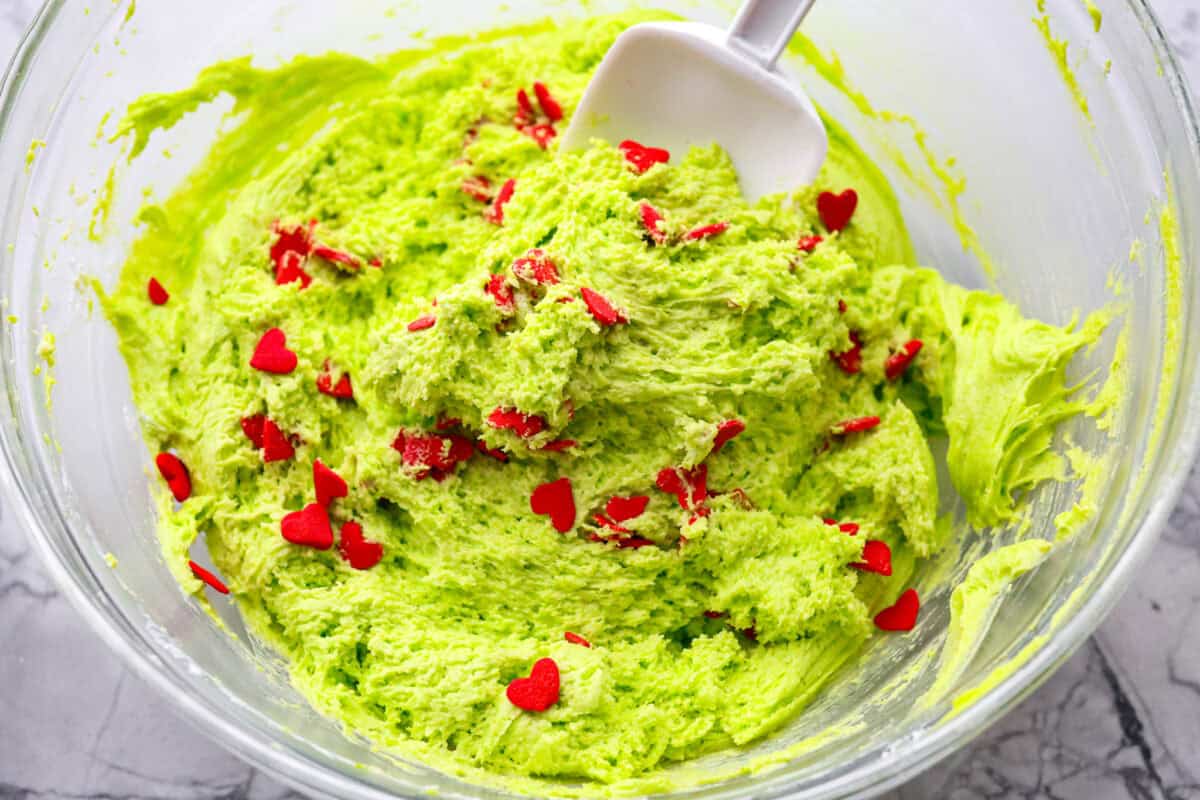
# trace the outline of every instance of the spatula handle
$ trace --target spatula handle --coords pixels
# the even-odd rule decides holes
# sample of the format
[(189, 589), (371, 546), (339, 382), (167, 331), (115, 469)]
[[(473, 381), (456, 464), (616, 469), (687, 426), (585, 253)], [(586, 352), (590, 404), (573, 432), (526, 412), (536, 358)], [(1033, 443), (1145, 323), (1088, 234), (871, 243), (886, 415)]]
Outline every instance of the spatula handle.
[(744, 0), (729, 30), (729, 45), (753, 59), (768, 70), (772, 69), (813, 4), (816, 0)]

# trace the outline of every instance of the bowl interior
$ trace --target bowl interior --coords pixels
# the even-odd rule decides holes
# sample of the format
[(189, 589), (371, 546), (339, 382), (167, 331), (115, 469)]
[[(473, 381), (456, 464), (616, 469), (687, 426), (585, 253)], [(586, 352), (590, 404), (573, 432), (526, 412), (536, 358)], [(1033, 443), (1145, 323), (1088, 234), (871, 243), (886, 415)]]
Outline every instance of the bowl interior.
[[(1031, 316), (1060, 324), (1116, 301), (1124, 312), (1129, 380), (1111, 431), (1073, 422), (1063, 434), (1106, 460), (1099, 506), (1092, 518), (998, 600), (989, 632), (954, 669), (938, 667), (950, 620), (949, 594), (976, 557), (1025, 536), (1056, 537), (1055, 517), (1076, 502), (1075, 488), (1063, 485), (1034, 493), (1028, 529), (974, 532), (959, 524), (959, 548), (927, 566), (919, 583), (926, 611), (913, 635), (880, 638), (780, 735), (747, 748), (678, 767), (732, 775), (751, 764), (777, 767), (686, 793), (725, 798), (758, 787), (757, 795), (830, 796), (887, 784), (966, 740), (1079, 641), (1114, 601), (1126, 573), (1169, 508), (1197, 438), (1193, 402), (1196, 282), (1190, 270), (1198, 246), (1190, 222), (1200, 209), (1194, 130), (1156, 25), (1140, 2), (1105, 1), (1100, 32), (1077, 0), (1048, 1), (1049, 34), (1032, 24), (1033, 1), (982, 5), (947, 1), (819, 3), (804, 29), (823, 55), (836, 51), (841, 68), (790, 64), (816, 102), (854, 134), (894, 182), (921, 262), (966, 286), (996, 288)], [(368, 55), (421, 45), (422, 38), (537, 19), (621, 10), (624, 2), (401, 3), (366, 0), (339, 3), (214, 1), (202, 4), (143, 4), (126, 20), (124, 6), (88, 14), (51, 2), (9, 80), (0, 142), (9, 196), (4, 208), (3, 295), (13, 318), (2, 334), (10, 416), (3, 431), (5, 452), (36, 539), (98, 628), (209, 731), (240, 752), (308, 789), (343, 796), (383, 792), (478, 796), (466, 783), (378, 753), (312, 711), (288, 683), (283, 663), (245, 631), (232, 606), (215, 601), (226, 632), (179, 590), (160, 554), (148, 478), (152, 470), (115, 340), (84, 279), (111, 285), (140, 226), (133, 218), (147, 196), (163, 198), (202, 158), (232, 104), (222, 97), (154, 137), (142, 158), (126, 164), (124, 143), (108, 141), (124, 106), (144, 93), (186, 88), (200, 69), (218, 60), (252, 53), (260, 65), (330, 48)], [(1117, 344), (1115, 329), (1072, 367), (1080, 380), (1108, 373)], [(722, 26), (731, 16), (725, 5), (667, 2), (661, 7)], [(54, 368), (38, 352), (48, 331), (54, 338)], [(1047, 45), (1047, 34), (1068, 44), (1063, 64)], [(34, 139), (46, 142), (27, 167), (25, 157)]]

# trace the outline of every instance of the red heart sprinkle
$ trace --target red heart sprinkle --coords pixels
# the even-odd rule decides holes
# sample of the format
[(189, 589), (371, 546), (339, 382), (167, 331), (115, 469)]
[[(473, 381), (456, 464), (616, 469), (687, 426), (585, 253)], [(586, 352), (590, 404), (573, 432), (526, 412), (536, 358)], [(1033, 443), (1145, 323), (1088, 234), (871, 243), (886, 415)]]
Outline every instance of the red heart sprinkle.
[(877, 416), (866, 416), (850, 419), (837, 423), (831, 427), (830, 432), (834, 435), (840, 435), (863, 432), (870, 430), (878, 426), (881, 422), (881, 418)]
[(814, 235), (800, 237), (797, 246), (799, 251), (810, 253), (814, 251), (818, 245), (824, 241), (823, 237)]
[(611, 326), (628, 322), (627, 318), (611, 304), (608, 299), (587, 287), (581, 287), (580, 292), (588, 310), (595, 319), (603, 326)]
[(545, 428), (546, 422), (541, 416), (525, 414), (515, 409), (507, 409), (498, 407), (489, 414), (487, 420), (490, 425), (498, 429), (505, 429), (513, 431), (516, 435), (522, 438), (527, 438), (537, 435)]
[(533, 106), (527, 93), (523, 87), (517, 90), (516, 99), (518, 109), (514, 119), (514, 124), (519, 128), (526, 126), (532, 123), (536, 115)]
[(149, 299), (154, 305), (165, 305), (169, 299), (169, 294), (162, 285), (155, 277), (150, 277), (148, 284), (147, 291)]
[(540, 82), (535, 82), (533, 86), (536, 97), (541, 108), (546, 117), (552, 122), (560, 121), (563, 117), (563, 112), (561, 106), (553, 97), (544, 83)]
[(509, 455), (502, 450), (498, 449), (489, 448), (486, 442), (481, 439), (476, 442), (476, 447), (478, 451), (491, 457), (503, 463), (507, 463), (509, 459)]
[(862, 348), (863, 344), (857, 331), (850, 331), (849, 336), (852, 343), (851, 348), (841, 353), (830, 352), (830, 356), (846, 374), (855, 374), (861, 371), (862, 357)]
[(486, 176), (480, 175), (476, 175), (464, 179), (460, 186), (461, 191), (477, 201), (484, 203), (490, 203), (492, 199), (491, 190), (491, 182)]
[(576, 447), (578, 442), (572, 439), (556, 439), (542, 446), (540, 450), (544, 452), (561, 452)]
[(302, 289), (306, 289), (311, 284), (312, 278), (302, 267), (305, 258), (298, 253), (289, 251), (284, 254), (275, 275), (276, 285), (284, 285), (299, 280)]
[(834, 232), (843, 230), (849, 223), (857, 207), (859, 197), (854, 189), (847, 189), (840, 194), (835, 194), (827, 191), (820, 194), (817, 200), (817, 206), (822, 222), (829, 231)]
[(560, 694), (560, 675), (556, 662), (549, 658), (542, 658), (534, 664), (529, 677), (516, 679), (509, 684), (506, 690), (506, 695), (512, 704), (526, 711), (543, 712), (558, 702)]
[(633, 532), (603, 515), (598, 513), (593, 515), (593, 519), (595, 523), (602, 527), (613, 531), (619, 534), (629, 534)]
[(718, 425), (717, 430), (712, 449), (713, 453), (719, 452), (725, 444), (745, 431), (746, 427), (745, 423), (737, 419), (731, 419), (723, 422)]
[(211, 572), (198, 564), (194, 560), (189, 560), (189, 566), (195, 577), (213, 589), (221, 594), (229, 595), (229, 588), (215, 575)]
[(410, 467), (422, 467), (429, 468), (417, 475), (418, 480), (430, 475), (440, 481), (461, 462), (469, 460), (474, 453), (475, 447), (471, 441), (462, 436), (454, 435), (449, 436), (408, 434), (401, 430), (391, 446), (401, 453), (403, 463)]
[(318, 503), (311, 503), (301, 510), (285, 515), (281, 522), (282, 538), (291, 543), (320, 550), (329, 550), (333, 544), (333, 534), (325, 507)]
[(838, 308), (839, 314), (845, 314), (848, 309), (846, 302), (842, 299), (838, 299)]
[(339, 552), (342, 558), (348, 562), (355, 570), (364, 570), (369, 569), (379, 563), (383, 556), (383, 548), (382, 544), (365, 540), (361, 525), (354, 521), (348, 521), (340, 528)]
[(633, 140), (624, 140), (618, 146), (628, 162), (638, 174), (643, 174), (656, 164), (669, 162), (670, 153), (664, 149), (645, 146)]
[(320, 393), (340, 399), (353, 399), (353, 390), (349, 373), (343, 373), (336, 383), (333, 382), (333, 377), (328, 359), (323, 365), (323, 371), (316, 377), (316, 387)]
[(879, 612), (874, 618), (874, 623), (879, 629), (887, 631), (909, 631), (913, 629), (916, 623), (920, 606), (918, 594), (914, 589), (907, 589), (898, 599), (895, 604)]
[(559, 283), (559, 277), (556, 265), (541, 249), (531, 249), (522, 257), (515, 260), (512, 265), (512, 272), (519, 279), (530, 283), (542, 285), (553, 285)]
[(646, 496), (636, 496), (624, 497), (614, 496), (606, 503), (605, 511), (609, 518), (617, 522), (623, 522), (641, 516), (647, 508), (650, 498)]
[(276, 374), (288, 374), (294, 370), (298, 362), (297, 354), (286, 348), (286, 336), (280, 328), (271, 328), (263, 334), (256, 347), (249, 364), (254, 368), (263, 371)]
[(348, 486), (344, 479), (318, 459), (313, 462), (313, 478), (316, 497), (317, 501), (320, 505), (328, 507), (334, 499), (348, 497)]
[(264, 463), (287, 460), (291, 459), (295, 452), (293, 445), (280, 429), (275, 422), (267, 418), (263, 420), (262, 435), (262, 451)]
[(491, 205), (485, 213), (485, 219), (495, 225), (502, 225), (504, 220), (504, 207), (511, 199), (515, 191), (515, 179), (509, 178), (502, 186)]
[(277, 273), (284, 265), (284, 256), (289, 253), (294, 253), (302, 258), (308, 256), (313, 250), (313, 232), (317, 224), (316, 220), (312, 220), (306, 225), (297, 225), (289, 227), (280, 226), (278, 222), (274, 223), (274, 229), (277, 237), (270, 250), (270, 257), (276, 268)]
[(244, 418), (240, 421), (241, 427), (246, 437), (254, 444), (255, 448), (260, 449), (263, 447), (263, 430), (266, 419), (265, 415), (260, 414), (256, 414)]
[(407, 329), (410, 332), (416, 332), (428, 329), (434, 327), (437, 320), (434, 315), (422, 315), (408, 324)]
[(539, 485), (532, 494), (530, 500), (530, 507), (534, 514), (549, 516), (553, 526), (558, 532), (563, 533), (570, 531), (574, 524), (576, 516), (576, 509), (570, 479), (564, 477), (552, 482)]
[(683, 235), (683, 239), (687, 241), (693, 241), (711, 238), (721, 234), (728, 229), (730, 223), (725, 221), (702, 226), (693, 229), (687, 232)]
[(313, 249), (312, 254), (327, 261), (344, 266), (351, 270), (358, 270), (361, 265), (361, 261), (352, 254), (323, 245), (318, 245)]
[(915, 339), (907, 342), (885, 360), (885, 374), (888, 381), (893, 381), (900, 377), (908, 368), (922, 349), (924, 343), (920, 340)]
[(850, 567), (863, 571), (872, 572), (889, 577), (892, 573), (891, 552), (889, 547), (885, 542), (877, 540), (867, 540), (864, 544), (862, 561), (850, 563)]
[(515, 310), (515, 302), (513, 293), (507, 282), (507, 278), (503, 275), (492, 273), (484, 291), (492, 297), (498, 309), (504, 314), (512, 314)]
[(652, 243), (659, 245), (666, 243), (667, 237), (663, 216), (655, 208), (648, 203), (642, 202), (639, 208), (641, 223)]
[(182, 503), (190, 497), (191, 491), (191, 484), (189, 474), (185, 465), (176, 455), (166, 452), (157, 454), (155, 461), (157, 468), (176, 500)]
[(569, 631), (564, 633), (564, 638), (567, 642), (589, 648), (591, 647), (590, 642), (585, 638), (579, 635)]

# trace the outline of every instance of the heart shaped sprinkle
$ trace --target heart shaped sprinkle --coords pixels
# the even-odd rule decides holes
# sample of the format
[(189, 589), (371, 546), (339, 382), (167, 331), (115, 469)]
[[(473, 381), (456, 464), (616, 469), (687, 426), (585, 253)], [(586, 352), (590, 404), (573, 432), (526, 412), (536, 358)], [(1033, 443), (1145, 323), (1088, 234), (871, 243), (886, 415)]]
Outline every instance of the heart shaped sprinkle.
[(294, 370), (298, 362), (297, 354), (286, 348), (286, 337), (283, 331), (277, 327), (270, 329), (263, 334), (256, 347), (250, 362), (252, 367), (261, 371), (277, 374), (289, 374)]
[(408, 324), (407, 329), (410, 332), (416, 332), (428, 329), (434, 327), (437, 320), (434, 315), (422, 315)]
[(823, 237), (814, 235), (803, 236), (798, 240), (797, 247), (800, 251), (807, 253), (812, 253), (816, 248), (820, 244), (824, 241)]
[(525, 711), (543, 712), (558, 702), (560, 694), (560, 675), (556, 662), (549, 658), (542, 658), (535, 663), (528, 678), (519, 678), (511, 682), (506, 689), (506, 695), (512, 704)]
[(618, 147), (624, 155), (627, 161), (637, 174), (643, 174), (656, 164), (669, 162), (670, 155), (668, 151), (664, 149), (645, 146), (633, 140), (623, 140)]
[(241, 419), (240, 423), (244, 434), (254, 445), (257, 450), (263, 448), (263, 430), (266, 419), (265, 415), (260, 414), (256, 414)]
[(587, 287), (581, 287), (580, 291), (586, 307), (596, 321), (606, 327), (628, 322), (627, 318), (618, 310), (614, 307), (608, 299)]
[(414, 468), (416, 480), (431, 477), (440, 482), (460, 463), (469, 460), (475, 452), (475, 445), (468, 439), (459, 435), (428, 435), (401, 431), (393, 442), (392, 447), (401, 453), (402, 461), (406, 467)]
[(383, 556), (383, 548), (382, 544), (365, 540), (361, 525), (354, 521), (348, 521), (341, 526), (338, 549), (341, 557), (349, 563), (351, 567), (357, 570), (367, 570), (379, 563)]
[(552, 482), (539, 485), (532, 494), (530, 500), (530, 507), (533, 513), (548, 516), (554, 528), (561, 533), (569, 532), (575, 524), (576, 510), (570, 479), (564, 476)]
[(536, 415), (525, 414), (515, 409), (498, 407), (489, 414), (487, 421), (493, 428), (510, 430), (521, 438), (528, 438), (536, 435), (545, 429), (546, 423), (545, 419)]
[(353, 399), (353, 389), (349, 373), (343, 373), (336, 383), (334, 382), (329, 360), (324, 361), (323, 371), (316, 377), (316, 387), (320, 393), (339, 399)]
[(831, 359), (835, 361), (844, 373), (855, 374), (861, 371), (862, 359), (862, 348), (863, 344), (858, 331), (849, 331), (849, 337), (853, 347), (841, 353), (830, 352)]
[(502, 225), (504, 220), (504, 207), (511, 199), (515, 191), (515, 179), (509, 178), (501, 187), (491, 205), (485, 213), (485, 219), (495, 225)]
[(489, 179), (482, 175), (476, 175), (464, 179), (460, 186), (461, 191), (477, 201), (484, 203), (491, 203), (492, 199), (491, 187), (491, 183)]
[(850, 567), (863, 571), (876, 573), (883, 576), (890, 576), (892, 572), (891, 552), (889, 547), (885, 542), (877, 540), (867, 540), (864, 544), (862, 561), (850, 563)]
[(866, 416), (850, 419), (837, 423), (831, 427), (830, 432), (835, 436), (868, 431), (878, 426), (881, 422), (881, 418), (877, 416)]
[(827, 191), (820, 194), (817, 200), (817, 208), (821, 219), (827, 230), (834, 232), (842, 231), (849, 223), (858, 205), (858, 196), (855, 190), (847, 189), (838, 195)]
[(274, 421), (268, 418), (263, 420), (262, 437), (262, 452), (264, 464), (291, 459), (295, 453), (294, 447), (287, 437), (281, 430)]
[(219, 593), (229, 595), (229, 589), (217, 576), (194, 561), (189, 560), (188, 564), (195, 577)]
[(361, 261), (356, 257), (348, 252), (336, 249), (323, 245), (318, 245), (312, 250), (312, 255), (338, 265), (343, 266), (352, 271), (358, 270), (361, 265)]
[(572, 439), (555, 439), (539, 448), (543, 452), (562, 452), (573, 448), (577, 446), (578, 442)]
[(745, 423), (737, 419), (732, 419), (721, 422), (718, 426), (712, 449), (713, 453), (719, 452), (725, 444), (739, 435), (746, 430)]
[(327, 507), (336, 499), (348, 496), (348, 486), (345, 480), (318, 459), (313, 462), (313, 480), (317, 503)]
[(719, 235), (728, 229), (730, 223), (724, 221), (702, 226), (687, 231), (683, 236), (684, 241), (697, 241), (711, 238)]
[(889, 381), (893, 381), (900, 377), (908, 368), (922, 349), (924, 343), (920, 340), (915, 339), (907, 342), (885, 360), (885, 376)]
[(169, 294), (162, 285), (156, 278), (152, 277), (149, 280), (147, 289), (148, 297), (152, 304), (160, 306), (166, 304), (169, 299)]
[(582, 646), (587, 648), (591, 648), (591, 643), (585, 638), (579, 635), (569, 631), (564, 633), (564, 641)]
[(326, 507), (318, 503), (310, 503), (301, 510), (285, 515), (281, 522), (282, 538), (291, 543), (320, 550), (329, 550), (333, 544), (333, 535)]
[(879, 629), (887, 631), (910, 631), (915, 627), (920, 607), (919, 597), (916, 591), (910, 588), (903, 592), (893, 605), (880, 611), (874, 618), (874, 623)]
[(508, 284), (506, 276), (499, 274), (491, 274), (484, 291), (492, 297), (498, 309), (505, 315), (509, 315), (515, 312), (515, 302), (512, 289)]
[(667, 237), (664, 219), (660, 212), (648, 203), (642, 202), (639, 207), (640, 219), (647, 236), (653, 244), (660, 245), (666, 243)]
[(163, 452), (156, 455), (155, 462), (158, 470), (176, 500), (182, 503), (190, 497), (191, 491), (191, 484), (189, 474), (185, 465), (175, 454)]
[(614, 521), (620, 523), (641, 516), (647, 508), (650, 498), (646, 496), (636, 496), (626, 497), (614, 496), (606, 503), (605, 510), (608, 517)]
[(540, 249), (531, 249), (522, 257), (515, 260), (512, 265), (512, 273), (519, 279), (529, 283), (541, 285), (554, 285), (560, 282), (556, 264)]
[(563, 117), (562, 107), (553, 97), (544, 83), (536, 81), (533, 85), (535, 95), (544, 115), (552, 122), (560, 121)]

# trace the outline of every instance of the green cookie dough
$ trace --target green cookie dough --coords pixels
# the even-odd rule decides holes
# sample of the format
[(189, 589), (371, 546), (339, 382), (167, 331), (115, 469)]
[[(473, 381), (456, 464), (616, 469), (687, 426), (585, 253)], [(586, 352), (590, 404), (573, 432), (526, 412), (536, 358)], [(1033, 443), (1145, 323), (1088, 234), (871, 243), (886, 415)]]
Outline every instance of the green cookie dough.
[[(188, 549), (201, 537), (251, 630), (284, 655), (296, 685), (316, 707), (382, 748), (511, 788), (537, 778), (609, 783), (654, 775), (672, 762), (752, 742), (785, 725), (875, 635), (872, 617), (910, 586), (919, 560), (945, 547), (932, 439), (948, 437), (948, 473), (975, 527), (1011, 522), (1022, 494), (1043, 481), (1067, 479), (1070, 467), (1050, 446), (1058, 423), (1086, 409), (1064, 374), (1068, 361), (1102, 332), (1102, 319), (1065, 329), (1027, 319), (1001, 297), (948, 285), (933, 271), (919, 268), (888, 182), (831, 119), (829, 158), (815, 186), (747, 205), (727, 156), (715, 146), (698, 148), (638, 175), (615, 145), (599, 142), (580, 154), (547, 149), (514, 126), (517, 90), (542, 80), (569, 115), (615, 35), (644, 15), (621, 15), (452, 40), (371, 62), (340, 54), (300, 59), (268, 71), (238, 60), (208, 68), (188, 91), (139, 99), (122, 125), (139, 153), (153, 133), (221, 94), (235, 98), (234, 118), (201, 166), (170, 198), (139, 213), (143, 230), (104, 308), (118, 332), (151, 452), (174, 450), (190, 470), (192, 497), (173, 508), (164, 486), (160, 532), (168, 562), (189, 591), (201, 589), (187, 568)], [(356, 570), (338, 552), (296, 545), (281, 537), (281, 519), (312, 502), (315, 458), (347, 480), (350, 495), (332, 502), (333, 531), (353, 519), (384, 554), (376, 566)], [(401, 459), (396, 436), (431, 436), (445, 420), (461, 420), (452, 432), (507, 454), (505, 462), (481, 452), (439, 474)], [(359, 259), (357, 270), (313, 254), (303, 265), (312, 282), (277, 285), (270, 251), (278, 233), (312, 220), (315, 240)], [(506, 698), (506, 686), (547, 656), (561, 669), (561, 699), (542, 714), (520, 710)], [(511, 279), (515, 310), (508, 316), (484, 287), (536, 247), (555, 263), (559, 282), (542, 287)], [(577, 514), (565, 534), (530, 506), (536, 487), (568, 477)], [(239, 422), (262, 413), (294, 440), (294, 457), (266, 464)], [(660, 470), (705, 466), (709, 498), (691, 509), (655, 486)], [(622, 547), (595, 518), (613, 496), (648, 496), (646, 512), (621, 524), (645, 547)], [(289, 375), (249, 367), (260, 336), (279, 327), (299, 364)], [(841, 233), (825, 231), (815, 207), (818, 193), (854, 188), (861, 201)], [(482, 174), (491, 192), (516, 179), (500, 226), (461, 185)], [(545, 429), (526, 439), (487, 422), (497, 407), (543, 418)], [(891, 576), (852, 568), (868, 539), (891, 546)], [(884, 361), (912, 338), (924, 345), (905, 375), (888, 381)], [(590, 314), (580, 289), (601, 293), (628, 322), (603, 326)], [(643, 202), (662, 212), (670, 241), (652, 245), (640, 220)], [(353, 400), (318, 392), (320, 374), (351, 376)], [(829, 433), (840, 421), (878, 415), (878, 428), (839, 436)], [(737, 418), (746, 430), (713, 453), (717, 425)], [(831, 356), (851, 349), (861, 339), (861, 371), (849, 374)], [(153, 276), (171, 293), (166, 305), (151, 305), (145, 287)], [(692, 242), (677, 234), (722, 221), (727, 230)], [(796, 246), (808, 235), (825, 237), (809, 254)], [(851, 536), (823, 518), (860, 525)], [(590, 648), (564, 640), (568, 630), (589, 640)]]

